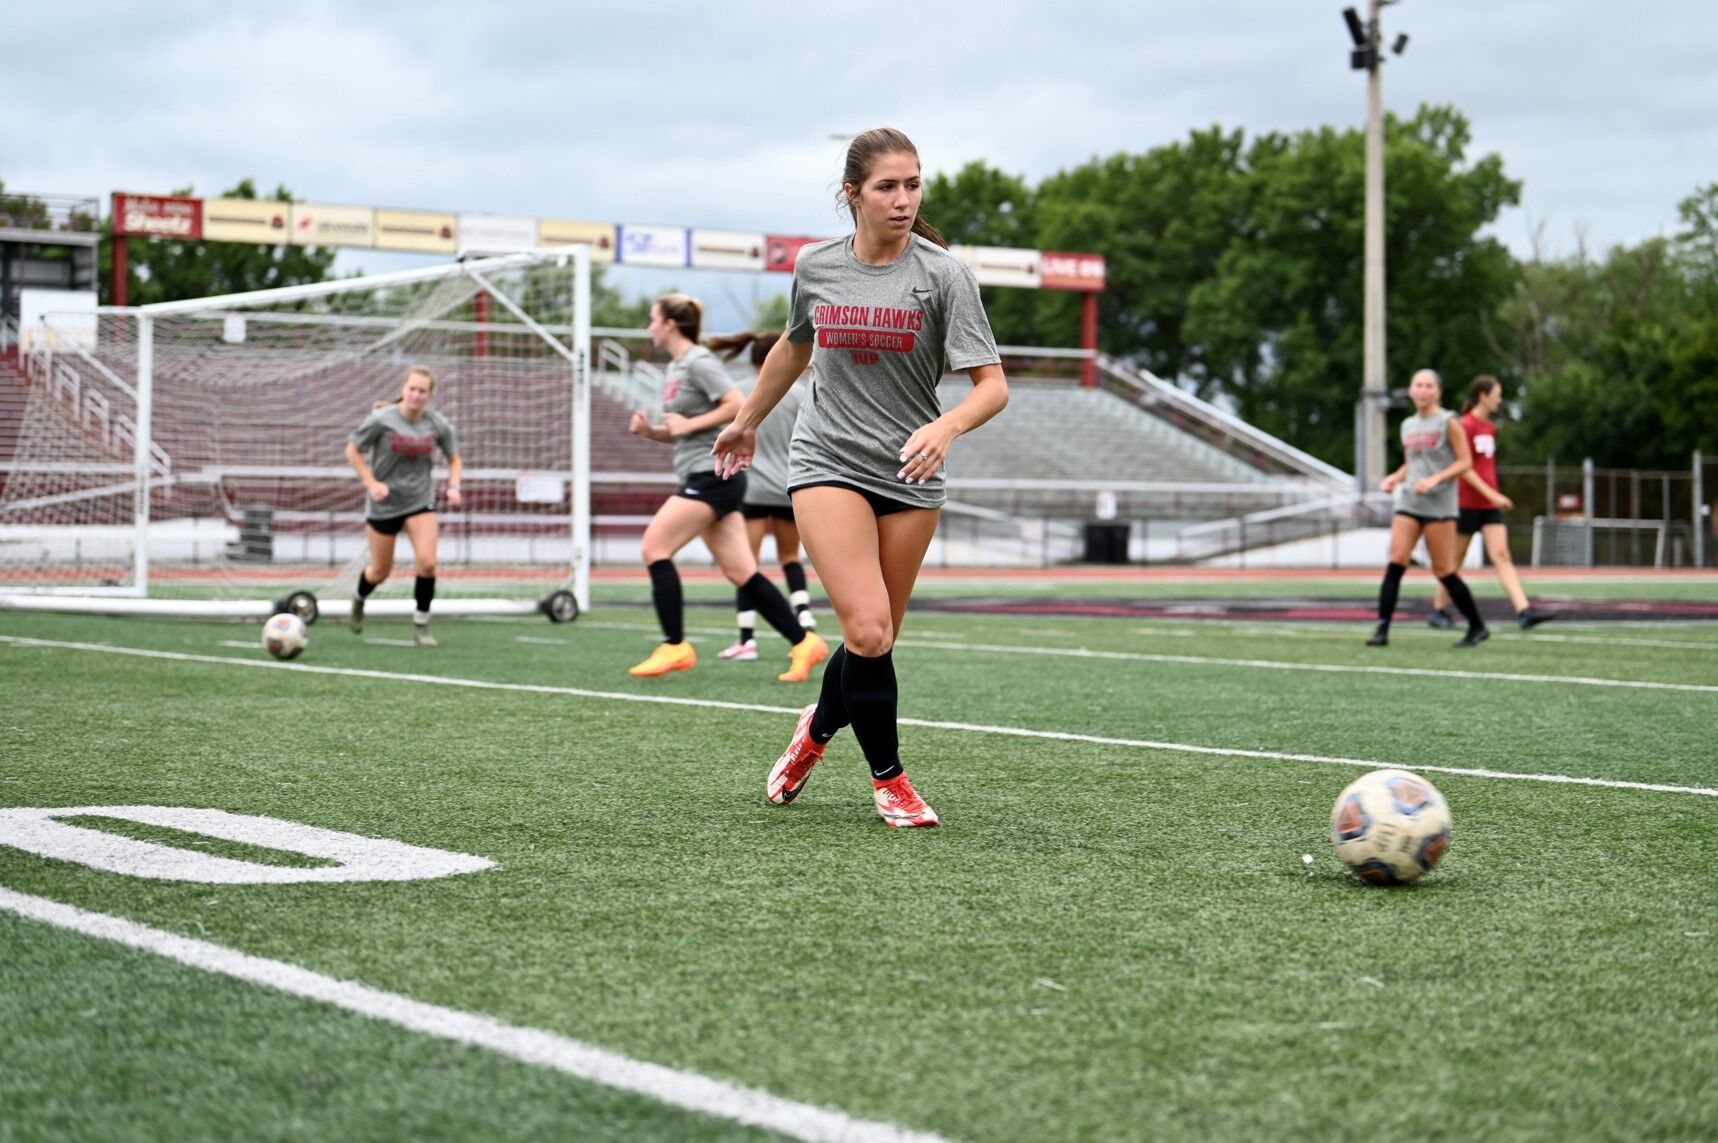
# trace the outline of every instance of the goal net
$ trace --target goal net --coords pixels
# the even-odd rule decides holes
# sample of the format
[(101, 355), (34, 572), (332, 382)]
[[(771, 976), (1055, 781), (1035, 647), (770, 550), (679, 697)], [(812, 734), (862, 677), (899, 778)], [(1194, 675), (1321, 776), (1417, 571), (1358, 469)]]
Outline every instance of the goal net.
[[(326, 612), (343, 613), (368, 554), (362, 486), (343, 456), (348, 437), (376, 403), (394, 399), (410, 366), (425, 366), (436, 376), (432, 405), (454, 423), (464, 470), (460, 508), (446, 504), (446, 460), (436, 456), (438, 614), (531, 610), (553, 598), (560, 620), (589, 606), (589, 256), (581, 246), (268, 291), (47, 318), (25, 336), (21, 363), (27, 399), (12, 457), (0, 470), (0, 601), (8, 606), (88, 609), (265, 617), (291, 595), (302, 611), (310, 592)], [(415, 565), (408, 536), (399, 535), (393, 576), (372, 598), (372, 615), (409, 609)]]

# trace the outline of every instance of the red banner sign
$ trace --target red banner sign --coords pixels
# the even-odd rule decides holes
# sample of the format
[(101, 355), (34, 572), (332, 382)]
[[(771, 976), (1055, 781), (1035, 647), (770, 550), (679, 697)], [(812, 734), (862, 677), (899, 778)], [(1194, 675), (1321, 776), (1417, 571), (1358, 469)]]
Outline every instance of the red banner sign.
[(777, 272), (793, 272), (799, 251), (807, 245), (825, 240), (817, 237), (766, 235), (764, 257), (764, 269)]
[(200, 239), (202, 235), (202, 203), (200, 199), (117, 193), (114, 197), (114, 225), (116, 234), (183, 239)]
[(1042, 288), (1049, 289), (1100, 292), (1105, 289), (1106, 265), (1103, 255), (1074, 253), (1046, 252), (1042, 253), (1040, 263)]

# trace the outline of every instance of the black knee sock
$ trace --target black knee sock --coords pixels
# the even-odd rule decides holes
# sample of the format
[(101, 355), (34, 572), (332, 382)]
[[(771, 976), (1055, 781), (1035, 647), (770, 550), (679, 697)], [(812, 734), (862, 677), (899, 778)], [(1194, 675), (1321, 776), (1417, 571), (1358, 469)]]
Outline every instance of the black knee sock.
[(1483, 627), (1484, 623), (1479, 614), (1476, 602), (1465, 582), (1458, 573), (1453, 573), (1440, 579), (1451, 599), (1471, 627)]
[(1406, 565), (1392, 563), (1387, 566), (1380, 590), (1378, 606), (1378, 618), (1381, 623), (1388, 624), (1391, 620), (1397, 605), (1401, 580), (1407, 569)]
[(738, 631), (738, 641), (742, 643), (753, 641), (755, 636), (756, 613), (744, 592), (736, 587), (735, 594), (735, 603)]
[(755, 573), (746, 583), (740, 586), (739, 590), (759, 614), (792, 645), (796, 645), (805, 637), (805, 630), (795, 616), (786, 599), (776, 587), (760, 573)]
[(790, 592), (807, 590), (807, 581), (803, 565), (800, 561), (792, 561), (781, 565)]
[(361, 570), (357, 588), (357, 597), (362, 600), (367, 598), (379, 585), (368, 580), (365, 571)]
[(841, 692), (855, 733), (875, 780), (888, 780), (904, 772), (898, 757), (897, 686), (891, 652), (874, 658), (868, 658), (849, 652), (845, 658), (841, 672)]
[(414, 584), (414, 595), (417, 611), (427, 617), (429, 611), (436, 592), (436, 576), (416, 576)]
[(651, 577), (653, 602), (665, 642), (675, 644), (684, 642), (683, 598), (680, 578), (672, 561), (665, 558), (650, 564), (647, 569)]
[(814, 741), (827, 744), (841, 728), (851, 724), (842, 690), (843, 666), (847, 658), (844, 644), (835, 650), (825, 665), (818, 702), (809, 730)]

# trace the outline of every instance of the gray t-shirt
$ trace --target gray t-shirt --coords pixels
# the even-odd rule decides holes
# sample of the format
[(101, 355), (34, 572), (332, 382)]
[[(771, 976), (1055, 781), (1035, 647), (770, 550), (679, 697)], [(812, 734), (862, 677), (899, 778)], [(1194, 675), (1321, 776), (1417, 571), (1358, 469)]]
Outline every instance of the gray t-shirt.
[[(790, 446), (805, 392), (811, 382), (803, 377), (792, 386), (757, 430), (756, 449), (752, 463), (746, 471), (748, 481), (743, 503), (767, 507), (791, 507), (791, 498), (788, 492), (788, 478)], [(741, 384), (742, 392), (749, 396), (756, 383), (755, 379)]]
[(1456, 480), (1445, 481), (1425, 495), (1415, 493), (1413, 485), (1421, 479), (1436, 475), (1455, 462), (1455, 454), (1449, 440), (1449, 423), (1456, 415), (1449, 410), (1440, 408), (1429, 416), (1412, 415), (1401, 422), (1401, 438), (1408, 469), (1406, 478), (1395, 490), (1395, 511), (1433, 519), (1456, 518), (1459, 489)]
[(802, 248), (794, 272), (787, 337), (795, 343), (813, 342), (814, 377), (791, 442), (789, 484), (793, 489), (822, 481), (840, 481), (916, 507), (940, 507), (946, 500), (944, 469), (921, 486), (900, 480), (901, 451), (911, 433), (941, 415), (937, 387), (942, 374), (1000, 361), (973, 273), (949, 252), (914, 234), (900, 257), (888, 265), (870, 266), (855, 257), (850, 236)]
[(364, 454), (374, 477), (389, 486), (389, 496), (378, 503), (365, 494), (365, 514), (367, 519), (390, 519), (433, 507), (433, 452), (438, 446), (449, 460), (458, 455), (457, 434), (448, 419), (434, 409), (426, 409), (418, 421), (407, 420), (397, 403), (374, 409), (348, 439)]
[[(719, 359), (706, 347), (694, 345), (669, 365), (665, 373), (662, 397), (664, 411), (691, 418), (707, 413), (719, 405), (721, 396), (736, 386)], [(693, 474), (714, 471), (714, 459), (711, 450), (721, 425), (673, 439), (673, 464), (676, 474), (683, 479)]]

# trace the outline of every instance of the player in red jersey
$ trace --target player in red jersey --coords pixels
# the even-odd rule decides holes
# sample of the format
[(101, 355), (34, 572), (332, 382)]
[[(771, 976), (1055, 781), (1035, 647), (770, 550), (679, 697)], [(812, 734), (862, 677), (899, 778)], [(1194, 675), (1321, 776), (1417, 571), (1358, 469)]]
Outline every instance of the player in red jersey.
[[(1460, 477), (1457, 526), (1458, 566), (1465, 560), (1474, 533), (1482, 534), (1488, 557), (1517, 614), (1519, 627), (1527, 629), (1557, 617), (1534, 609), (1527, 599), (1509, 550), (1503, 513), (1513, 508), (1513, 502), (1500, 492), (1496, 470), (1496, 425), (1493, 418), (1503, 399), (1501, 384), (1494, 376), (1480, 375), (1474, 379), (1462, 411), (1462, 424), (1471, 446), (1474, 466)], [(1434, 597), (1434, 609), (1428, 621), (1433, 628), (1452, 628), (1455, 621), (1448, 611), (1449, 596), (1440, 583)]]

